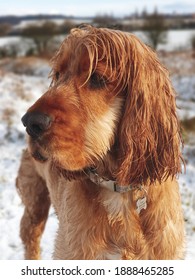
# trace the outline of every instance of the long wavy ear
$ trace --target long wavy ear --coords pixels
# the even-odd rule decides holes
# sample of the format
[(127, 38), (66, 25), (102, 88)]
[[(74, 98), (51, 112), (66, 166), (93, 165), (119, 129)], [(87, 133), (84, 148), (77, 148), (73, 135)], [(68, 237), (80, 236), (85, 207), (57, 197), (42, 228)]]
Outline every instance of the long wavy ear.
[(170, 82), (167, 70), (161, 65), (153, 51), (143, 44), (135, 36), (130, 36), (129, 43), (129, 57), (126, 70), (130, 74), (124, 74), (128, 79), (124, 93), (125, 102), (124, 107), (124, 114), (122, 118), (119, 130), (119, 151), (120, 165), (117, 177), (118, 182), (123, 185), (130, 184), (134, 185), (143, 184), (151, 184), (157, 181), (161, 182), (170, 176), (173, 177), (181, 171), (181, 154), (180, 149), (181, 145), (180, 130), (179, 124), (176, 113), (175, 93)]

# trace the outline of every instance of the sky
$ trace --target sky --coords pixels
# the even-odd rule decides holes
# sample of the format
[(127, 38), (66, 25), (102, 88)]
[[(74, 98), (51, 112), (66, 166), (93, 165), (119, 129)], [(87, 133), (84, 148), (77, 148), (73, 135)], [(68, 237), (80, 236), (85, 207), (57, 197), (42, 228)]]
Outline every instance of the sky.
[(172, 13), (190, 13), (195, 12), (195, 0), (158, 0), (160, 1), (154, 0), (84, 0), (78, 1), (80, 0), (0, 0), (0, 15), (13, 15), (36, 14), (59, 14), (77, 16), (91, 16), (107, 14), (115, 16), (126, 16), (135, 12), (142, 12), (144, 8), (149, 12), (153, 11), (156, 6), (159, 12)]

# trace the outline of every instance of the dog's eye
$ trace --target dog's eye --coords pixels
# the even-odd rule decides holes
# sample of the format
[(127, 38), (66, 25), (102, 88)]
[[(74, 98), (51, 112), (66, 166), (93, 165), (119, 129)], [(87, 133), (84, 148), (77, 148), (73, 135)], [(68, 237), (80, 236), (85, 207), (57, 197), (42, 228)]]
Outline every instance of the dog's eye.
[(105, 87), (107, 82), (107, 81), (106, 77), (100, 75), (96, 73), (93, 73), (91, 76), (89, 82), (90, 80), (90, 88), (93, 89), (101, 89)]
[(55, 74), (55, 79), (58, 80), (60, 75), (61, 74), (57, 71)]

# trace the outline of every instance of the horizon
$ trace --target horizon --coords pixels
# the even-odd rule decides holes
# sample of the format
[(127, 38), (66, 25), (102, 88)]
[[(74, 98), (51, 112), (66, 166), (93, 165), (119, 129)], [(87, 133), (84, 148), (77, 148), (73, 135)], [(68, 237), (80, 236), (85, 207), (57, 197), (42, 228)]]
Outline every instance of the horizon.
[[(29, 17), (44, 16), (59, 17), (76, 18), (93, 18), (97, 16), (111, 16), (115, 18), (123, 18), (132, 16), (136, 13), (131, 13), (127, 15), (115, 15), (106, 13), (102, 14), (88, 15), (73, 15), (58, 13), (60, 14), (43, 13), (39, 12), (41, 13), (28, 14), (24, 14), (18, 15), (13, 14), (1, 15), (0, 13), (0, 18), (7, 17), (19, 17), (17, 18), (24, 17)], [(168, 12), (164, 13), (162, 11), (161, 14), (166, 15), (171, 15), (169, 16), (178, 15), (190, 15), (190, 16), (195, 14), (194, 12), (185, 12), (187, 13), (182, 12), (178, 13), (174, 12)], [(148, 14), (152, 13), (152, 11), (150, 12), (148, 12)], [(141, 12), (137, 14), (140, 15), (141, 13)], [(158, 11), (159, 12), (160, 14), (160, 11)]]
[(111, 15), (115, 17), (123, 17), (131, 15), (137, 13), (139, 14), (145, 10), (149, 13), (153, 12), (156, 7), (159, 13), (170, 14), (191, 14), (195, 13), (195, 0), (187, 0), (183, 1), (179, 0), (165, 0), (161, 1), (151, 0), (146, 1), (142, 0), (139, 1), (135, 0), (106, 0), (108, 1), (101, 0), (92, 3), (92, 0), (83, 0), (82, 2), (78, 0), (72, 0), (71, 3), (67, 0), (55, 0), (55, 4), (52, 0), (43, 0), (45, 1), (33, 0), (26, 1), (24, 0), (18, 0), (16, 5), (16, 1), (12, 0), (5, 1), (1, 1), (0, 6), (0, 16), (20, 16), (51, 15), (58, 15), (70, 17), (93, 17), (97, 15)]

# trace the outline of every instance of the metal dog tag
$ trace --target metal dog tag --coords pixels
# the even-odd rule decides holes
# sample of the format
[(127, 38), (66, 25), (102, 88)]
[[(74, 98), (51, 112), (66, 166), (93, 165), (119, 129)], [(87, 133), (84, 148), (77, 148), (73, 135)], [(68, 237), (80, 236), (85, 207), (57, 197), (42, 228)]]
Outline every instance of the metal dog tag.
[(142, 209), (146, 209), (147, 207), (146, 196), (144, 196), (144, 197), (137, 200), (136, 203), (136, 210), (138, 214), (140, 213)]

